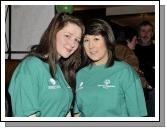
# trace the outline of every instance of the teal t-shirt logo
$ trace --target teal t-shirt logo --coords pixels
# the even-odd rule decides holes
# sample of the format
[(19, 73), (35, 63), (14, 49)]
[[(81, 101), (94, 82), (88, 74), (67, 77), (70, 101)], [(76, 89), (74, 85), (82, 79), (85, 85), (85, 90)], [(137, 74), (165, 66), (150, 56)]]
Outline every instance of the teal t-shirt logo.
[(106, 79), (106, 81), (105, 79), (103, 83), (105, 83), (101, 85), (100, 83), (98, 86), (103, 88), (106, 89), (113, 87), (115, 87), (115, 85), (111, 85), (110, 83), (111, 83), (109, 79)]
[(48, 89), (56, 89), (61, 88), (57, 81), (55, 79), (51, 78), (50, 77), (49, 82)]
[(81, 82), (80, 83), (80, 84), (78, 88), (78, 90), (80, 90), (84, 88), (83, 85), (85, 83)]

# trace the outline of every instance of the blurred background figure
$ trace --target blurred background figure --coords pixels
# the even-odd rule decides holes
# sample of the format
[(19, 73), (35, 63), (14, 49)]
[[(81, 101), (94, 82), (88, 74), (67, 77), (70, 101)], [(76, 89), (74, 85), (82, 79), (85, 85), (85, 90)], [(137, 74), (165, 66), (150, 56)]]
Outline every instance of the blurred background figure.
[(136, 71), (140, 77), (144, 91), (147, 89), (150, 89), (151, 87), (146, 80), (144, 76), (144, 74), (141, 69), (140, 71), (139, 65), (139, 61), (133, 50), (134, 50), (137, 42), (138, 34), (137, 30), (134, 29), (134, 28), (127, 26), (119, 33), (121, 34), (118, 38), (115, 45), (115, 53), (117, 58), (121, 60), (123, 60), (132, 66)]
[(155, 116), (155, 94), (154, 90), (155, 86), (155, 45), (153, 40), (154, 34), (153, 28), (154, 30), (154, 28), (152, 24), (148, 21), (143, 21), (139, 26), (139, 38), (138, 42), (136, 46), (135, 53), (139, 60), (139, 64), (140, 68), (144, 73), (144, 75), (150, 86), (151, 85), (153, 87), (152, 90), (147, 91), (147, 100), (148, 115), (152, 117)]
[(154, 44), (152, 39), (154, 35), (153, 32), (153, 26), (150, 22), (146, 21), (145, 21), (141, 23), (139, 27), (139, 38), (138, 42), (136, 46), (135, 53), (139, 60), (140, 67), (149, 83), (152, 87), (155, 87), (155, 75), (154, 77), (155, 73), (154, 71), (155, 61), (155, 44)]

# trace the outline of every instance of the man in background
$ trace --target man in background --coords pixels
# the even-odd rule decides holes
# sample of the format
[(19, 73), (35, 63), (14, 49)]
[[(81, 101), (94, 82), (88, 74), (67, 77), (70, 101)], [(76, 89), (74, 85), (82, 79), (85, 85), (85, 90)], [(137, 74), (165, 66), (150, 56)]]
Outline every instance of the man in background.
[(147, 92), (145, 97), (146, 97), (147, 108), (148, 112), (148, 117), (154, 117), (155, 115), (155, 94), (154, 90), (155, 86), (155, 45), (152, 38), (153, 38), (154, 34), (153, 28), (154, 28), (152, 24), (151, 23), (147, 21), (143, 21), (139, 26), (139, 37), (138, 42), (135, 49), (135, 53), (139, 60), (139, 65), (140, 69), (144, 72), (144, 75), (149, 84), (152, 88), (151, 90), (145, 91)]

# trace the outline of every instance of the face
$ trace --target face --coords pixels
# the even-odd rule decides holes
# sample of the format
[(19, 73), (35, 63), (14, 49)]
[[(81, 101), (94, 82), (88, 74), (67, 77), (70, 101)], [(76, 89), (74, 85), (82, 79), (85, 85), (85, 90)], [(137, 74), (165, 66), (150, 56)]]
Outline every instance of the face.
[(134, 50), (137, 43), (137, 36), (134, 36), (131, 41), (128, 41), (128, 47), (132, 50)]
[(148, 25), (144, 26), (141, 26), (140, 31), (140, 37), (143, 43), (147, 43), (151, 41), (152, 35), (153, 37), (152, 27)]
[(74, 53), (77, 49), (79, 45), (80, 39), (81, 41), (81, 36), (82, 32), (81, 28), (75, 24), (69, 23), (67, 23), (67, 24), (64, 28), (57, 32), (56, 37), (56, 47), (58, 54), (58, 58), (64, 57), (62, 58), (67, 58)]
[(100, 35), (85, 35), (84, 40), (83, 42), (85, 51), (88, 56), (91, 60), (93, 60), (96, 65), (102, 64), (106, 64), (106, 63), (108, 59), (108, 51), (106, 47), (106, 44), (104, 38)]

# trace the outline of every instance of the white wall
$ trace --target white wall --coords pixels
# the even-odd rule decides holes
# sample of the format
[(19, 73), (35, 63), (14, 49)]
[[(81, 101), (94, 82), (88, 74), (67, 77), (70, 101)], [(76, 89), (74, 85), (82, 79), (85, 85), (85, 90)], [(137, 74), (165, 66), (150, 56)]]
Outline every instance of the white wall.
[[(6, 14), (5, 15), (7, 19), (6, 18), (5, 25), (6, 23), (5, 28), (6, 35), (7, 41), (8, 42), (4, 41), (6, 42), (4, 43), (9, 43), (9, 11), (7, 6), (5, 6), (5, 10)], [(7, 51), (7, 47), (9, 47), (7, 45), (9, 44), (5, 44), (5, 51)], [(7, 12), (7, 10), (8, 10), (8, 11)]]
[[(55, 8), (51, 5), (13, 5), (11, 9), (11, 47), (12, 51), (29, 51), (31, 46), (35, 44), (38, 44), (41, 36), (49, 24), (54, 15)], [(24, 54), (12, 54), (11, 58), (14, 59), (20, 59), (24, 57), (26, 55)], [(8, 22), (6, 22), (6, 28), (7, 38), (8, 36)], [(5, 58), (7, 58), (8, 54), (7, 55), (6, 53)], [(5, 48), (7, 51), (6, 47)]]

